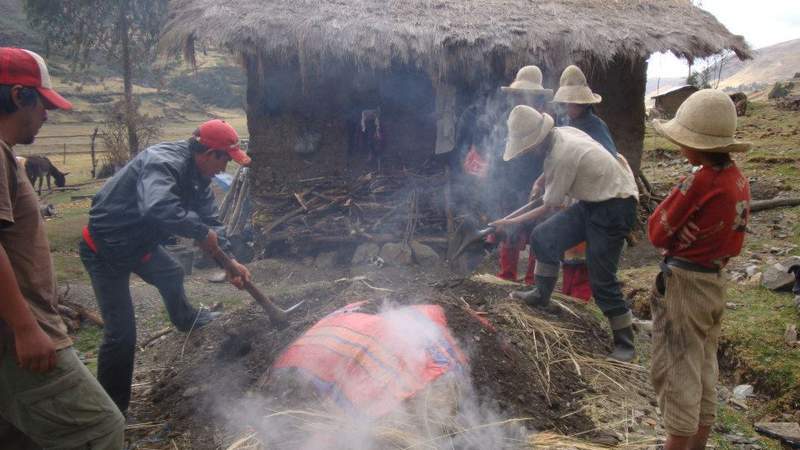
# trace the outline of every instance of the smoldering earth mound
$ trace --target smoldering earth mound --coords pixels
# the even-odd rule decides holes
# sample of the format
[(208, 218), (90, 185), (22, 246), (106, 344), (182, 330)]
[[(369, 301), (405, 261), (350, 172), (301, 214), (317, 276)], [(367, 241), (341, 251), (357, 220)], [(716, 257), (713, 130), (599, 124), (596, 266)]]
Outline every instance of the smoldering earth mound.
[[(554, 314), (539, 313), (509, 298), (510, 287), (457, 278), (443, 270), (387, 267), (361, 269), (342, 277), (342, 271), (306, 273), (292, 288), (273, 290), (275, 300), (284, 307), (305, 299), (306, 303), (285, 330), (276, 330), (255, 304), (227, 314), (210, 325), (186, 335), (174, 334), (148, 349), (140, 358), (147, 369), (139, 370), (136, 382), (150, 387), (135, 393), (134, 416), (159, 427), (132, 434), (134, 439), (156, 439), (167, 430), (196, 449), (227, 448), (247, 435), (258, 440), (259, 422), (264, 416), (314, 410), (314, 402), (319, 400), (310, 390), (279, 383), (271, 376), (270, 367), (285, 347), (326, 315), (353, 301), (369, 300), (375, 309), (382, 305), (437, 304), (444, 308), (449, 327), (469, 359), (469, 384), (475, 395), (474, 403), (479, 410), (492, 412), (480, 420), (526, 419), (513, 424), (528, 431), (541, 430), (609, 439), (597, 426), (594, 399), (613, 403), (615, 395), (603, 391), (608, 387), (620, 391), (616, 397), (647, 396), (638, 389), (642, 376), (628, 367), (611, 365), (598, 359), (608, 351), (608, 334), (588, 308), (571, 304)], [(276, 275), (254, 270), (256, 281)], [(382, 445), (366, 448), (396, 448)]]

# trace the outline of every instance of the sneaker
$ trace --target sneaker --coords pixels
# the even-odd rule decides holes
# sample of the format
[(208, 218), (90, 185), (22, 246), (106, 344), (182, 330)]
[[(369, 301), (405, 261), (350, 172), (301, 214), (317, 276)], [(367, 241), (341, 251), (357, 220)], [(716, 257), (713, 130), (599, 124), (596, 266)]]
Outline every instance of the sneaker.
[(212, 312), (205, 309), (201, 309), (198, 313), (194, 324), (194, 328), (199, 328), (205, 326), (222, 315), (218, 312)]

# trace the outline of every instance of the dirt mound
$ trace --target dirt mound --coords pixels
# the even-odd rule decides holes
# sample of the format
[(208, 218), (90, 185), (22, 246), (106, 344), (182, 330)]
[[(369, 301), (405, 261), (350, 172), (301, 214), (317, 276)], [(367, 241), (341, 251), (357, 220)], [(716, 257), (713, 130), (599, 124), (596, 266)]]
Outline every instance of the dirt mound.
[[(443, 273), (384, 267), (357, 277), (326, 281), (309, 281), (292, 290), (276, 294), (277, 302), (286, 306), (305, 298), (304, 309), (285, 330), (276, 331), (262, 312), (253, 306), (228, 314), (224, 318), (188, 335), (176, 335), (148, 351), (148, 365), (155, 366), (144, 378), (135, 381), (151, 387), (136, 396), (134, 414), (178, 432), (194, 449), (226, 448), (264, 416), (275, 413), (276, 404), (260, 405), (243, 416), (241, 410), (254, 399), (275, 395), (270, 366), (284, 348), (322, 317), (352, 301), (369, 300), (375, 305), (431, 303), (443, 305), (450, 328), (470, 359), (470, 377), (482, 408), (491, 408), (504, 418), (526, 418), (525, 428), (589, 435), (595, 427), (582, 402), (595, 389), (586, 381), (597, 366), (593, 357), (607, 352), (608, 335), (587, 308), (570, 305), (553, 315), (543, 315), (507, 298), (510, 287), (457, 279), (442, 281)], [(295, 393), (288, 387), (279, 389), (283, 399), (279, 406), (288, 411), (317, 400), (308, 391)], [(164, 431), (162, 427), (147, 438)]]

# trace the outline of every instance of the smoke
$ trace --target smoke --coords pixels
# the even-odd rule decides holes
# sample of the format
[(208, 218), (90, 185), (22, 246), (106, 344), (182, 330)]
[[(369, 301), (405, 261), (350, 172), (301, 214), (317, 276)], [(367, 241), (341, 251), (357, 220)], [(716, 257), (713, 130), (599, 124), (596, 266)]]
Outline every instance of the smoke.
[[(467, 360), (463, 358), (459, 364), (451, 364), (446, 372), (403, 401), (395, 401), (395, 389), (413, 389), (412, 383), (422, 380), (408, 380), (402, 375), (390, 380), (385, 391), (377, 393), (366, 402), (354, 402), (341, 396), (341, 392), (359, 391), (360, 385), (344, 386), (348, 383), (363, 383), (354, 373), (352, 365), (361, 363), (356, 360), (336, 369), (340, 387), (336, 390), (301, 371), (274, 370), (263, 391), (238, 399), (216, 398), (217, 411), (226, 421), (227, 435), (226, 444), (251, 435), (247, 443), (259, 442), (261, 446), (253, 448), (320, 450), (363, 450), (401, 448), (440, 449), (501, 449), (522, 447), (528, 432), (524, 421), (504, 419), (490, 400), (479, 398), (471, 382)], [(409, 373), (417, 373), (418, 369), (431, 369), (431, 354), (435, 364), (447, 360), (441, 348), (431, 349), (431, 343), (447, 342), (450, 333), (430, 320), (422, 320), (419, 309), (386, 304), (380, 308), (383, 348), (388, 352), (407, 356), (402, 362)], [(315, 353), (309, 350), (308, 357), (313, 358)], [(451, 356), (459, 351), (455, 348)]]

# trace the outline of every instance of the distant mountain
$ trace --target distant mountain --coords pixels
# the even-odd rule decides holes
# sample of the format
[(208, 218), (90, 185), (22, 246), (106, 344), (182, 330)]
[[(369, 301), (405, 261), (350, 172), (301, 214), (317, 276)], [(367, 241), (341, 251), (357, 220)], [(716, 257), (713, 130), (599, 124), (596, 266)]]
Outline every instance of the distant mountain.
[[(759, 49), (754, 52), (754, 59), (741, 61), (734, 56), (729, 57), (722, 60), (722, 68), (719, 87), (732, 90), (742, 90), (746, 91), (755, 90), (764, 86), (758, 86), (772, 83), (790, 78), (796, 73), (800, 72), (800, 38)], [(713, 75), (712, 79), (716, 80), (719, 66), (713, 66), (709, 68)]]
[[(752, 92), (762, 90), (776, 82), (792, 78), (794, 74), (800, 72), (800, 39), (795, 39), (753, 51), (753, 59), (741, 61), (734, 55), (724, 58), (720, 65), (715, 64), (707, 69), (712, 86), (716, 85), (716, 80), (720, 78), (719, 88), (729, 91), (737, 91)], [(676, 78), (648, 78), (646, 90), (646, 105), (652, 105), (651, 97), (675, 87), (685, 84), (686, 77)]]

